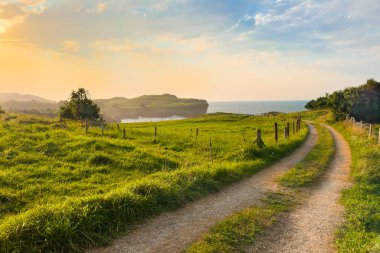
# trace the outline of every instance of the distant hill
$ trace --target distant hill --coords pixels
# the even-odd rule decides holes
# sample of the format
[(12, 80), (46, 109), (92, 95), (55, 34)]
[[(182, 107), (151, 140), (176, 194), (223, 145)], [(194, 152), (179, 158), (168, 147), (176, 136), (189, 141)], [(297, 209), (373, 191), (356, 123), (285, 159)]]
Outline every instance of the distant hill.
[(54, 117), (58, 115), (58, 110), (59, 106), (58, 106), (57, 102), (33, 95), (24, 95), (17, 93), (0, 93), (0, 106), (7, 111), (9, 111), (27, 114), (43, 115), (45, 116)]
[[(123, 119), (143, 117), (168, 117), (176, 115), (177, 116), (189, 117), (201, 115), (207, 113), (208, 107), (209, 106), (206, 100), (178, 98), (175, 95), (167, 94), (161, 95), (146, 95), (135, 98), (129, 99), (122, 97), (117, 97), (109, 99), (97, 99), (93, 101), (100, 106), (101, 112), (107, 121), (112, 122), (119, 122)], [(5, 110), (29, 114), (45, 115), (54, 117), (58, 115), (59, 106), (64, 102), (56, 102), (33, 95), (21, 95), (17, 93), (4, 93), (0, 95), (0, 104)]]
[(13, 101), (24, 102), (35, 101), (43, 103), (56, 103), (55, 101), (49, 100), (38, 96), (32, 95), (24, 95), (17, 93), (0, 93), (0, 102)]
[(208, 107), (209, 106), (206, 100), (177, 98), (175, 95), (167, 94), (161, 95), (146, 95), (131, 99), (120, 97), (109, 99), (99, 99), (95, 101), (100, 107), (107, 121), (118, 122), (122, 120), (122, 119), (144, 117), (168, 117), (176, 115), (177, 116), (189, 117), (201, 115), (207, 113)]

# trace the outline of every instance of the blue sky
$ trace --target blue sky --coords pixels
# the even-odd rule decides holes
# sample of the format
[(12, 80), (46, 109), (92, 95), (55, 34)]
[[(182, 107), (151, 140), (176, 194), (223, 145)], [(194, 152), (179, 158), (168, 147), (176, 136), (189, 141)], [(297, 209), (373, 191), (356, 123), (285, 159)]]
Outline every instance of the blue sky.
[(234, 1), (188, 0), (131, 1), (113, 0), (0, 0), (0, 53), (4, 52), (0, 67), (0, 92), (14, 90), (22, 92), (39, 93), (58, 100), (76, 86), (86, 86), (96, 97), (124, 95), (128, 97), (143, 94), (170, 92), (183, 97), (191, 96), (217, 100), (278, 99), (308, 99), (346, 86), (364, 83), (367, 78), (379, 78), (380, 56), (380, 15), (380, 0), (338, 0), (332, 1), (318, 0), (268, 0), (256, 1), (238, 0)]

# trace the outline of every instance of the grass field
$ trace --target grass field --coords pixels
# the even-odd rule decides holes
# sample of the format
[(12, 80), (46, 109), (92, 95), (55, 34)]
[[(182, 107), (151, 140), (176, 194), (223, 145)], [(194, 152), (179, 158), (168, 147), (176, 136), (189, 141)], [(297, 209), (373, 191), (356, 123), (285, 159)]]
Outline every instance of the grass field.
[[(334, 127), (341, 132), (349, 143), (351, 149), (352, 155), (351, 175), (354, 183), (353, 187), (343, 192), (342, 200), (347, 212), (345, 226), (340, 230), (337, 242), (339, 252), (380, 252), (380, 145), (376, 144), (377, 140), (376, 138), (369, 139), (367, 131), (354, 126), (350, 121), (335, 123)], [(375, 127), (378, 129), (379, 125)], [(378, 134), (376, 129), (376, 135)]]
[[(275, 143), (273, 135), (273, 124), (277, 121), (282, 129), (290, 116), (282, 115), (274, 117), (256, 117), (242, 115), (218, 114), (180, 121), (119, 125), (108, 125), (103, 137), (99, 128), (90, 128), (87, 136), (78, 122), (69, 122), (64, 130), (58, 122), (42, 118), (17, 115), (6, 115), (0, 122), (0, 252), (15, 252), (80, 251), (88, 246), (104, 244), (114, 235), (127, 232), (131, 223), (164, 210), (175, 208), (185, 203), (217, 190), (222, 186), (252, 174), (289, 153), (301, 144), (307, 135), (307, 128), (303, 127), (301, 132), (287, 140), (280, 137), (279, 144)], [(253, 145), (257, 128), (261, 129), (266, 148), (260, 149)], [(126, 139), (121, 138), (124, 127), (126, 131)], [(154, 137), (154, 127), (157, 126), (157, 137)], [(196, 141), (196, 129), (200, 130)], [(210, 137), (213, 146), (210, 151)]]
[(379, 125), (374, 126), (375, 131), (373, 137), (369, 140), (367, 130), (358, 127), (348, 121), (338, 122), (332, 122), (331, 118), (331, 114), (326, 111), (316, 111), (321, 115), (317, 118), (313, 111), (304, 114), (304, 115), (322, 122), (326, 122), (330, 124), (343, 135), (349, 144), (351, 151), (352, 158), (351, 171), (351, 177), (353, 182), (353, 186), (347, 190), (343, 191), (341, 199), (346, 211), (346, 224), (339, 230), (336, 243), (338, 252), (368, 252), (375, 253), (380, 252), (380, 154), (380, 145), (377, 144), (377, 140)]
[[(219, 222), (214, 226), (203, 237), (188, 248), (187, 253), (205, 253), (203, 252), (216, 253), (245, 252), (245, 247), (254, 243), (258, 235), (266, 228), (272, 225), (276, 226), (275, 222), (281, 222), (279, 215), (289, 210), (300, 200), (300, 191), (286, 191), (282, 192), (269, 192), (263, 200), (261, 205), (251, 207), (235, 213), (227, 217)], [(293, 188), (308, 186), (319, 178), (328, 167), (334, 155), (334, 141), (329, 131), (324, 127), (318, 124), (315, 124), (318, 134), (317, 144), (304, 159), (293, 168), (279, 178), (279, 183), (283, 186)]]

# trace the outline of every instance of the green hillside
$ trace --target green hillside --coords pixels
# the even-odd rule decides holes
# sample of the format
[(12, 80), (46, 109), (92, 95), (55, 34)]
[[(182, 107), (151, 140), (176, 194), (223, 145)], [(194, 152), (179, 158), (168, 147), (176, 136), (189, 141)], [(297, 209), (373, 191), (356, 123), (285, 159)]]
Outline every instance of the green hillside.
[(127, 118), (150, 117), (168, 117), (176, 115), (177, 116), (192, 117), (201, 115), (207, 113), (208, 105), (207, 101), (196, 99), (187, 99), (177, 98), (176, 96), (168, 94), (161, 95), (146, 95), (131, 99), (121, 98), (104, 99), (94, 100), (100, 107), (107, 121), (115, 122), (119, 122), (123, 119)]
[[(244, 115), (219, 114), (179, 121), (174, 121), (156, 124), (150, 123), (107, 125), (103, 137), (100, 128), (92, 127), (87, 135), (79, 122), (68, 122), (62, 125), (56, 121), (46, 118), (7, 114), (0, 121), (0, 252), (19, 252), (76, 251), (92, 245), (105, 243), (112, 235), (126, 231), (133, 222), (167, 209), (171, 209), (198, 198), (203, 195), (217, 190), (224, 185), (250, 175), (287, 154), (300, 145), (306, 137), (307, 130), (305, 126), (300, 133), (293, 135), (287, 141), (280, 137), (279, 144), (275, 143), (273, 132), (274, 122), (278, 122), (281, 130), (285, 125), (287, 120), (294, 120), (285, 114), (272, 117), (256, 117)], [(262, 129), (262, 134), (266, 147), (260, 149), (253, 144), (258, 127)], [(121, 138), (124, 127), (126, 131), (126, 139)], [(157, 126), (157, 137), (153, 136)], [(210, 137), (213, 145), (210, 151)]]
[[(123, 119), (129, 118), (148, 117), (168, 117), (176, 115), (177, 116), (190, 117), (199, 116), (207, 113), (208, 105), (207, 100), (178, 98), (176, 96), (168, 94), (164, 94), (162, 95), (146, 95), (135, 98), (129, 99), (123, 97), (119, 97), (108, 99), (101, 99), (93, 100), (101, 107), (101, 113), (104, 114), (105, 118), (108, 122), (119, 122)], [(32, 114), (41, 116), (58, 117), (58, 108), (64, 103), (62, 102), (57, 103), (36, 96), (28, 95), (20, 95), (16, 93), (5, 93), (0, 95), (0, 104), (4, 109), (8, 111), (26, 114)]]

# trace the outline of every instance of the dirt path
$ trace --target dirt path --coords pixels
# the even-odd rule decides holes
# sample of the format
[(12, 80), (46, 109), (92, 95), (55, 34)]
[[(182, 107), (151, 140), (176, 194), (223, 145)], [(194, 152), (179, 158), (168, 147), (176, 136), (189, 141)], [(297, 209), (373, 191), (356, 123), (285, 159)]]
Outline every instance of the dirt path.
[(320, 253), (334, 252), (334, 239), (336, 229), (342, 224), (344, 211), (342, 206), (338, 202), (341, 190), (349, 185), (348, 178), (351, 159), (350, 150), (347, 143), (340, 134), (330, 127), (326, 126), (331, 132), (335, 142), (336, 148), (336, 154), (329, 169), (322, 178), (319, 184), (312, 189), (309, 196), (304, 203), (293, 211), (274, 226), (266, 231), (258, 240), (247, 252), (280, 252), (303, 253), (307, 252)]
[(210, 195), (174, 211), (161, 214), (136, 226), (128, 235), (117, 240), (110, 247), (90, 250), (90, 252), (95, 252), (99, 253), (108, 252), (181, 252), (193, 241), (204, 233), (219, 220), (235, 212), (244, 208), (258, 203), (266, 191), (275, 189), (276, 184), (272, 181), (282, 173), (296, 164), (303, 159), (316, 143), (317, 135), (315, 128), (309, 125), (310, 133), (305, 143), (292, 154), (269, 167), (257, 173), (253, 176), (238, 183), (233, 184), (222, 191), (218, 193)]

